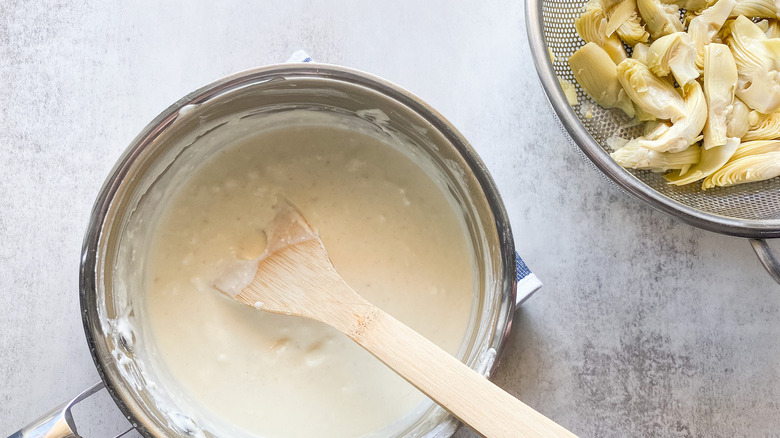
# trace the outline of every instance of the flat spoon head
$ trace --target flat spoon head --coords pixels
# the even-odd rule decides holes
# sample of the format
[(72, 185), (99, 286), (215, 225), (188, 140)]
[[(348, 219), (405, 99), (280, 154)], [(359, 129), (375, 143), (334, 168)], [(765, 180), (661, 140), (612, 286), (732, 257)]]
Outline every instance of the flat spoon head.
[[(344, 327), (343, 312), (347, 313), (354, 317), (356, 312), (366, 308), (367, 302), (350, 288), (336, 271), (319, 236), (294, 206), (285, 203), (266, 229), (268, 244), (263, 254), (257, 260), (240, 262), (214, 283), (220, 291), (243, 304), (273, 313), (302, 316), (329, 324), (340, 330)], [(250, 284), (246, 284), (250, 272), (254, 272)]]

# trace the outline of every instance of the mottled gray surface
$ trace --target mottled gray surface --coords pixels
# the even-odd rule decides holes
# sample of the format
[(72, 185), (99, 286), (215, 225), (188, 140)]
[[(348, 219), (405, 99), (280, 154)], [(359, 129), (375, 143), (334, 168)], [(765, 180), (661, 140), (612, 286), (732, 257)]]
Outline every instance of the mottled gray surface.
[[(484, 159), (500, 187), (512, 219), (519, 251), (546, 285), (519, 312), (496, 382), (583, 437), (669, 436), (674, 437), (780, 436), (780, 291), (761, 268), (745, 240), (700, 231), (653, 210), (617, 190), (584, 161), (560, 131), (538, 84), (526, 44), (522, 4), (516, 1), (396, 2), (231, 2), (104, 2), (0, 1), (0, 334), (0, 437), (97, 380), (83, 337), (77, 297), (80, 244), (94, 197), (115, 160), (138, 131), (160, 111), (187, 92), (233, 71), (285, 60), (294, 49), (305, 48), (319, 60), (367, 70), (402, 85), (431, 103), (463, 132)], [(462, 430), (458, 438), (473, 436)]]

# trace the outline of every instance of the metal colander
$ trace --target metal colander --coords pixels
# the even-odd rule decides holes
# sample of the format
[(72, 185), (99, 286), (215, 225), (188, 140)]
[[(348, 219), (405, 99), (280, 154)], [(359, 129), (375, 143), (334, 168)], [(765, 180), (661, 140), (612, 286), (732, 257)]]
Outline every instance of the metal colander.
[[(568, 64), (569, 57), (584, 43), (575, 31), (574, 22), (586, 0), (526, 0), (526, 17), (529, 42), (536, 67), (546, 94), (563, 127), (584, 154), (610, 179), (620, 187), (648, 203), (653, 207), (673, 215), (692, 225), (712, 231), (755, 239), (780, 237), (780, 178), (729, 187), (719, 187), (703, 191), (699, 182), (680, 187), (668, 184), (660, 174), (648, 171), (626, 170), (617, 165), (607, 154), (612, 151), (606, 140), (613, 135), (629, 138), (640, 135), (642, 127), (635, 125), (631, 127), (631, 120), (620, 110), (607, 110), (596, 105), (578, 85)], [(576, 88), (579, 104), (573, 107), (569, 105), (559, 83), (559, 78), (571, 82)], [(759, 256), (767, 264), (759, 250), (768, 248), (765, 241), (753, 241)], [(780, 267), (773, 274), (780, 283)], [(550, 50), (554, 55), (555, 61), (551, 61)], [(771, 259), (768, 249), (765, 253)]]

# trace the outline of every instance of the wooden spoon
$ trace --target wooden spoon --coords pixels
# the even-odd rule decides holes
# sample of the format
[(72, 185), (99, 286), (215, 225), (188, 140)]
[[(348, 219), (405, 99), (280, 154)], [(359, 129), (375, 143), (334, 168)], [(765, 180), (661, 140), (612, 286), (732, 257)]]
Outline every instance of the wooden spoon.
[(268, 248), (260, 258), (254, 277), (248, 286), (236, 287), (235, 279), (219, 279), (215, 284), (223, 293), (249, 306), (275, 313), (300, 316), (323, 322), (344, 333), (456, 417), (484, 436), (491, 438), (545, 437), (552, 438), (576, 436), (512, 396), (416, 332), (370, 303), (351, 289), (336, 271), (319, 237), (293, 206), (283, 206), (268, 229)]

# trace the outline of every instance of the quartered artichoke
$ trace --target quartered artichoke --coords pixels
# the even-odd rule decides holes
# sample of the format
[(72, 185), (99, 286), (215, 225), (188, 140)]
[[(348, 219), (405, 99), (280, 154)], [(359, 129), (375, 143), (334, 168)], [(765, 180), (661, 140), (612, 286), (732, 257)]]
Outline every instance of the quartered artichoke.
[(780, 48), (766, 43), (768, 39), (758, 26), (746, 17), (741, 16), (727, 24), (725, 42), (729, 45), (735, 60), (739, 74), (739, 81), (736, 93), (748, 106), (762, 113), (772, 113), (780, 110), (780, 73), (776, 64), (776, 59), (780, 58), (780, 54), (772, 50), (780, 50)]
[(643, 43), (648, 41), (650, 36), (642, 22), (637, 9), (636, 0), (623, 0), (615, 3), (608, 11), (609, 18), (606, 29), (608, 35), (612, 35), (615, 31), (620, 39), (629, 46), (633, 46), (639, 43)]
[(748, 156), (729, 162), (716, 172), (705, 179), (701, 187), (705, 190), (716, 186), (725, 187), (744, 183), (761, 181), (780, 176), (780, 152), (770, 152), (768, 153)]
[(645, 64), (633, 59), (625, 59), (617, 67), (617, 78), (625, 91), (637, 106), (647, 113), (659, 119), (669, 119), (675, 121), (685, 115), (684, 101), (672, 84), (655, 76)]
[(683, 30), (682, 23), (679, 18), (679, 7), (675, 4), (667, 4), (663, 3), (658, 0), (637, 0), (637, 7), (640, 14), (646, 23), (647, 28), (652, 38), (656, 38)]
[(675, 119), (673, 124), (665, 129), (657, 129), (652, 136), (644, 136), (632, 139), (629, 143), (659, 152), (679, 152), (696, 142), (707, 120), (707, 109), (706, 102), (702, 88), (698, 82), (694, 81), (683, 87), (685, 96), (683, 109), (684, 115)]
[(728, 186), (737, 184), (763, 180), (777, 176), (780, 165), (780, 141), (748, 141), (740, 144), (736, 151), (724, 166), (703, 181), (702, 189), (706, 189), (716, 186)]
[(609, 55), (616, 64), (620, 62), (627, 57), (623, 44), (618, 35), (613, 33), (607, 34), (607, 27), (608, 21), (605, 13), (603, 4), (601, 0), (590, 0), (585, 4), (582, 14), (574, 20), (575, 28), (578, 34), (586, 43), (592, 42), (603, 48)]
[(696, 62), (698, 67), (703, 69), (704, 57), (704, 47), (708, 44), (714, 41), (718, 33), (728, 18), (736, 3), (736, 0), (719, 0), (713, 6), (706, 9), (698, 16), (692, 19), (689, 24), (687, 31), (697, 51), (697, 58)]
[(689, 35), (684, 32), (676, 32), (657, 39), (650, 45), (646, 63), (652, 72), (659, 76), (666, 76), (671, 72), (677, 82), (680, 86), (684, 85), (698, 78), (699, 72), (695, 63), (697, 54), (696, 48), (691, 41)]
[(593, 100), (604, 108), (621, 108), (630, 118), (635, 115), (633, 104), (617, 77), (617, 69), (615, 64), (606, 52), (599, 46), (594, 43), (588, 43), (569, 58), (569, 65), (577, 81)]

